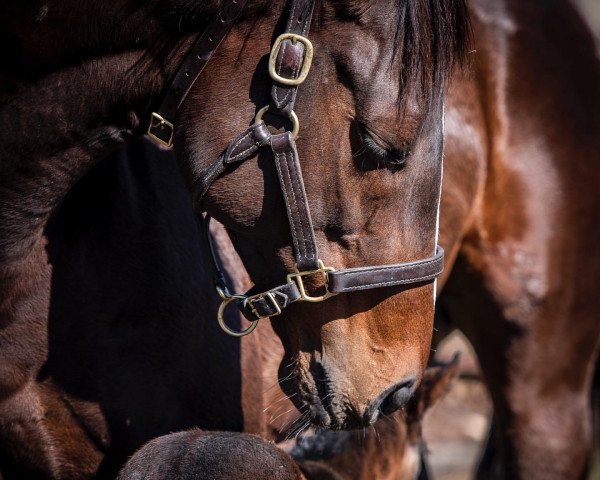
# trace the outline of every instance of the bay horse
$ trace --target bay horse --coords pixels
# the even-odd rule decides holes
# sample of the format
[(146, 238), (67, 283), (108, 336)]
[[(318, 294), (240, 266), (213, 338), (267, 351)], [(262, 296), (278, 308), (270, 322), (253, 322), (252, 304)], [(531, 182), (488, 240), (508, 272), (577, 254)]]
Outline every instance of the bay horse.
[[(66, 194), (109, 151), (142, 131), (143, 119), (194, 38), (218, 9), (214, 2), (121, 2), (63, 2), (59, 5), (7, 1), (0, 8), (6, 68), (1, 77), (2, 157), (0, 227), (2, 295), (2, 358), (0, 420), (3, 474), (24, 465), (48, 478), (93, 476), (101, 461), (116, 463), (151, 436), (211, 420), (201, 408), (223, 408), (222, 398), (240, 404), (239, 385), (213, 383), (192, 359), (205, 355), (194, 339), (212, 325), (190, 321), (211, 301), (189, 266), (202, 261), (188, 240), (198, 241), (191, 217), (167, 216), (172, 223), (154, 223), (159, 233), (177, 243), (179, 249), (164, 251), (159, 242), (144, 246), (144, 223), (121, 211), (120, 227), (135, 227), (138, 241), (121, 243), (107, 231), (95, 252), (81, 247), (78, 262), (72, 262), (80, 226), (61, 232), (65, 216), (81, 214), (81, 205), (63, 211)], [(455, 77), (446, 104), (446, 165), (439, 240), (449, 254), (438, 311), (461, 327), (475, 344), (496, 403), (495, 455), (483, 464), (507, 478), (578, 478), (589, 455), (589, 386), (598, 339), (597, 310), (591, 293), (598, 282), (598, 259), (592, 247), (598, 239), (596, 199), (581, 187), (599, 178), (592, 161), (598, 145), (598, 63), (591, 38), (569, 2), (471, 1), (476, 51), (475, 74)], [(311, 34), (316, 45), (314, 68), (298, 95), (298, 116), (305, 120), (298, 144), (318, 246), (336, 268), (407, 261), (434, 253), (442, 135), (442, 93), (454, 56), (461, 57), (466, 16), (454, 2), (348, 2), (320, 2)], [(334, 297), (320, 305), (297, 304), (273, 323), (287, 350), (282, 370), (286, 390), (311, 421), (339, 429), (375, 420), (385, 399), (390, 410), (404, 404), (423, 376), (431, 339), (434, 288), (429, 284), (412, 290), (389, 289)], [(175, 138), (181, 166), (189, 185), (266, 100), (264, 59), (284, 5), (252, 1), (182, 105)], [(228, 228), (256, 286), (268, 288), (294, 264), (275, 173), (263, 155), (229, 172), (208, 192), (206, 208)], [(239, 373), (239, 342), (223, 338), (219, 367)], [(240, 428), (244, 420), (223, 415), (215, 428)], [(157, 262), (139, 262), (141, 246), (153, 248)], [(119, 251), (115, 272), (101, 264)], [(211, 384), (230, 392), (221, 396), (199, 386)], [(564, 365), (551, 362), (558, 350), (569, 361)], [(556, 224), (562, 218), (570, 226), (567, 237)], [(541, 48), (545, 39), (552, 38), (553, 49)], [(133, 186), (125, 174), (120, 189)], [(96, 269), (83, 269), (91, 258)], [(198, 393), (213, 401), (197, 402)], [(156, 206), (156, 195), (144, 199)]]

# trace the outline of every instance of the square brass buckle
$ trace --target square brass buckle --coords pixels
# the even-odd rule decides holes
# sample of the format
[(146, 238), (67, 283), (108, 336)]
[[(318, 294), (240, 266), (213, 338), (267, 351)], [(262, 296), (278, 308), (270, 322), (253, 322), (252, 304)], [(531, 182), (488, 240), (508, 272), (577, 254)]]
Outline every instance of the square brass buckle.
[[(301, 296), (301, 300), (315, 303), (323, 301), (335, 295), (335, 293), (330, 292), (328, 289), (328, 273), (336, 270), (331, 267), (326, 267), (322, 261), (318, 259), (318, 264), (319, 268), (315, 270), (305, 271), (300, 272), (296, 266), (295, 273), (287, 275), (287, 282), (295, 281), (298, 287)], [(319, 273), (323, 275), (325, 282), (325, 294), (321, 296), (309, 296), (306, 292), (303, 280), (304, 275), (305, 276), (311, 275)]]
[[(277, 302), (274, 295), (270, 292), (265, 292), (267, 293), (263, 293), (251, 296), (246, 299), (247, 304), (249, 305), (252, 312), (256, 317), (257, 319), (264, 318), (268, 318), (280, 315), (282, 312), (281, 308)], [(273, 306), (275, 313), (267, 317), (262, 317), (259, 313), (255, 307), (253, 302), (259, 298), (267, 298)]]
[[(159, 144), (165, 147), (169, 148), (173, 145), (174, 125), (157, 113), (153, 112), (152, 111), (150, 123), (147, 133), (150, 138)], [(166, 133), (166, 136), (163, 134)]]
[[(307, 77), (311, 67), (313, 56), (313, 46), (309, 39), (301, 35), (290, 33), (284, 33), (276, 39), (271, 51), (269, 61), (269, 74), (273, 80), (284, 85), (291, 86), (297, 86), (303, 83)], [(289, 40), (295, 45), (297, 41), (304, 45), (304, 58), (301, 70), (297, 78), (286, 78), (279, 75), (276, 71), (276, 63), (282, 43), (287, 40)]]

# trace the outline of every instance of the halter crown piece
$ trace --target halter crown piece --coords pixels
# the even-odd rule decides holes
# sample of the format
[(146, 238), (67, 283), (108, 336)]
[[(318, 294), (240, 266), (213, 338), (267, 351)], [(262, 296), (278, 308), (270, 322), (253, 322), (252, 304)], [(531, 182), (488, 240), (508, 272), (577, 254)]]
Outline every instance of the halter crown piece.
[[(194, 205), (201, 209), (202, 200), (213, 182), (232, 165), (248, 160), (259, 150), (267, 146), (271, 149), (287, 211), (296, 263), (295, 271), (288, 274), (286, 283), (261, 293), (251, 291), (243, 295), (231, 294), (211, 242), (209, 228), (210, 216), (199, 214), (200, 223), (206, 237), (215, 280), (215, 288), (222, 300), (218, 313), (218, 323), (226, 333), (238, 337), (252, 333), (260, 319), (280, 315), (286, 307), (297, 301), (320, 302), (336, 294), (386, 287), (400, 286), (415, 287), (432, 281), (443, 272), (444, 250), (438, 245), (434, 256), (406, 263), (335, 270), (319, 259), (315, 237), (295, 142), (299, 129), (299, 121), (293, 109), (298, 88), (306, 79), (310, 71), (313, 54), (313, 47), (308, 37), (315, 0), (290, 0), (286, 30), (274, 41), (269, 60), (269, 74), (273, 81), (270, 103), (259, 110), (253, 124), (232, 141), (218, 159), (202, 172), (194, 187)], [(149, 137), (163, 146), (170, 147), (173, 141), (174, 123), (178, 109), (209, 59), (240, 16), (247, 0), (224, 1), (224, 7), (196, 42), (179, 68), (157, 112), (152, 112), (148, 132)], [(244, 316), (253, 323), (241, 332), (231, 330), (224, 322), (224, 310), (231, 301), (235, 303)], [(293, 130), (272, 135), (261, 117), (268, 111), (291, 121)], [(304, 277), (315, 275), (322, 276), (325, 291), (320, 296), (311, 296), (305, 287)]]

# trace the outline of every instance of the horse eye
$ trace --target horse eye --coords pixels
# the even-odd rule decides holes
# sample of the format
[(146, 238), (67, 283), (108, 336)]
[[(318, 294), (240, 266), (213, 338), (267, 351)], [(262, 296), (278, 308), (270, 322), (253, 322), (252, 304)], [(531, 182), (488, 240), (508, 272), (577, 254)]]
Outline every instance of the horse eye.
[(362, 142), (365, 150), (378, 162), (378, 166), (394, 170), (398, 169), (404, 166), (408, 157), (410, 156), (410, 151), (408, 145), (403, 149), (385, 147), (376, 141), (374, 137), (362, 124), (359, 129)]

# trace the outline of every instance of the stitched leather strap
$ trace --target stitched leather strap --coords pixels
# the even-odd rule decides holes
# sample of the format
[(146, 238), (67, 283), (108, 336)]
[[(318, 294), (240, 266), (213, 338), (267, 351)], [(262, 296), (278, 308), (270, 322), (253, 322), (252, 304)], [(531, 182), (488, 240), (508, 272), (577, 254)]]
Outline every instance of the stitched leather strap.
[[(441, 246), (437, 246), (435, 255), (431, 258), (399, 264), (345, 269), (328, 273), (328, 291), (335, 294), (352, 292), (387, 287), (397, 287), (405, 285), (413, 288), (431, 282), (443, 272), (444, 264), (444, 251)], [(289, 305), (302, 299), (296, 282), (292, 281), (261, 294), (250, 296), (247, 301), (238, 301), (238, 307), (249, 321), (278, 315)], [(246, 294), (252, 295), (252, 290)]]
[(251, 126), (230, 143), (228, 147), (218, 160), (212, 164), (202, 172), (194, 187), (194, 204), (196, 209), (201, 211), (203, 198), (213, 182), (223, 174), (229, 165), (249, 159), (259, 148), (270, 143), (278, 174), (289, 221), (292, 240), (297, 265), (300, 271), (318, 269), (318, 256), (316, 242), (302, 175), (295, 144), (288, 132), (272, 136), (262, 121)]
[(271, 146), (286, 207), (297, 265), (300, 271), (318, 269), (318, 258), (317, 247), (300, 165), (295, 144), (289, 132), (271, 136)]
[[(285, 308), (291, 304), (301, 299), (301, 295), (296, 282), (292, 281), (271, 289), (267, 292), (257, 293), (252, 289), (245, 294), (243, 299), (236, 300), (236, 304), (241, 313), (250, 321), (254, 321), (259, 319), (278, 315)], [(205, 238), (207, 246), (208, 261), (209, 265), (212, 270), (215, 287), (219, 287), (222, 291), (229, 295), (231, 294), (226, 276), (221, 268), (221, 264), (212, 242), (210, 231), (210, 223), (211, 219), (210, 215), (198, 215), (199, 227), (201, 234)]]
[[(442, 247), (438, 246), (435, 255), (430, 258), (401, 264), (344, 269), (328, 273), (328, 291), (335, 294), (352, 292), (385, 287), (396, 287), (406, 285), (412, 288), (431, 282), (443, 272), (444, 252)], [(250, 321), (277, 316), (287, 307), (293, 303), (303, 300), (297, 282), (293, 280), (262, 293), (257, 293), (252, 289), (235, 302), (240, 312)], [(229, 294), (226, 277), (220, 267), (220, 263), (212, 245), (209, 228), (210, 216), (200, 217), (203, 232), (206, 238), (210, 255), (209, 262), (213, 271), (216, 286)]]
[[(276, 63), (276, 71), (281, 77), (296, 79), (300, 71), (305, 60), (305, 45), (299, 41), (295, 43), (288, 39), (282, 43), (277, 56)], [(291, 2), (288, 20), (286, 27), (286, 33), (298, 34), (307, 37), (310, 28), (314, 7), (314, 0), (295, 0)], [(270, 109), (271, 113), (278, 114), (289, 118), (294, 107), (298, 86), (287, 86), (277, 82), (274, 82), (271, 93), (271, 102)]]
[(268, 144), (271, 138), (271, 135), (263, 120), (250, 126), (241, 134), (232, 141), (218, 159), (203, 171), (193, 187), (193, 203), (195, 208), (201, 211), (203, 198), (214, 181), (224, 173), (229, 165), (247, 160), (261, 147)]
[(252, 290), (246, 294), (249, 297), (244, 301), (238, 301), (238, 307), (248, 320), (252, 321), (263, 318), (275, 316), (281, 313), (286, 307), (295, 302), (301, 300), (301, 296), (296, 282), (290, 282), (260, 294), (252, 295)]
[(208, 62), (240, 16), (248, 0), (226, 0), (218, 13), (205, 30), (197, 39), (184, 60), (170, 84), (159, 107), (152, 116), (148, 132), (151, 138), (167, 146), (171, 146), (174, 130), (173, 125), (176, 119), (176, 115), (179, 108), (197, 79)]
[[(442, 273), (444, 265), (444, 249), (438, 245), (435, 255), (430, 258), (401, 264), (344, 269), (328, 273), (328, 291), (335, 294), (352, 292), (378, 288), (408, 285), (412, 287), (418, 286), (432, 281)], [(245, 294), (243, 299), (236, 300), (236, 304), (241, 313), (250, 321), (279, 315), (286, 307), (302, 299), (298, 284), (293, 280), (262, 293), (256, 293), (253, 288)], [(229, 293), (226, 277), (220, 267), (220, 263), (212, 244), (209, 227), (211, 217), (207, 215), (205, 217), (199, 216), (202, 231), (208, 245), (209, 263), (213, 271), (216, 286)]]
[(436, 253), (433, 257), (412, 262), (392, 265), (351, 268), (328, 273), (328, 281), (329, 291), (333, 293), (345, 293), (376, 288), (415, 284), (432, 281), (443, 272), (444, 264), (444, 251), (441, 246), (437, 246)]

